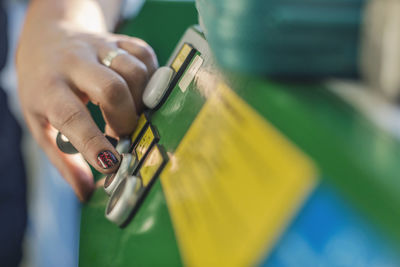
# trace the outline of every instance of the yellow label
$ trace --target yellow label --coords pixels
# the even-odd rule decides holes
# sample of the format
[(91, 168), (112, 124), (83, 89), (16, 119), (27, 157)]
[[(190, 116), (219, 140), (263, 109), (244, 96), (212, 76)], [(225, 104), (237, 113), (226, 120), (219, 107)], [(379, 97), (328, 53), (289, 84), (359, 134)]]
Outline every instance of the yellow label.
[(148, 122), (146, 116), (142, 113), (138, 120), (138, 122), (135, 131), (132, 133), (131, 138), (131, 142), (134, 143), (139, 135), (143, 128), (147, 123)]
[(145, 132), (140, 140), (138, 144), (135, 148), (135, 152), (137, 156), (137, 160), (140, 161), (144, 156), (148, 150), (149, 150), (152, 143), (155, 138), (155, 136), (150, 126), (148, 126)]
[(164, 160), (158, 146), (154, 146), (149, 153), (144, 162), (139, 172), (142, 179), (143, 185), (143, 186), (147, 186), (159, 169), (163, 163)]
[(176, 72), (178, 72), (181, 67), (192, 50), (193, 48), (189, 45), (186, 42), (182, 47), (181, 49), (174, 60), (171, 66), (174, 70)]
[(252, 266), (268, 253), (316, 183), (317, 172), (313, 162), (269, 123), (265, 120), (224, 84), (220, 84), (205, 104), (161, 175), (161, 180), (182, 256), (187, 266)]

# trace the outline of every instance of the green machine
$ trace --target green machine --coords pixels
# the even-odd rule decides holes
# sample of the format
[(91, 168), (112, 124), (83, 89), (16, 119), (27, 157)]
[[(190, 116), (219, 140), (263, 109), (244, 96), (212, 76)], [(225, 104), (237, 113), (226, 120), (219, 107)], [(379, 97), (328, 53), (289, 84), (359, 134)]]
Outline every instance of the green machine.
[[(214, 63), (214, 57), (200, 28), (191, 25), (198, 23), (194, 2), (182, 1), (147, 1), (138, 17), (122, 26), (121, 32), (143, 38), (154, 47), (160, 61), (174, 70), (174, 76), (166, 99), (154, 110), (143, 113), (137, 131), (133, 134), (131, 154), (140, 160), (132, 172), (139, 182), (133, 185), (122, 181), (110, 198), (100, 185), (82, 209), (79, 266), (361, 266), (399, 266), (400, 222), (400, 143), (397, 136), (375, 125), (372, 120), (337, 94), (343, 89), (334, 90), (325, 84), (278, 82), (261, 77), (223, 71)], [(110, 209), (121, 207), (126, 209), (122, 228), (111, 222), (105, 216), (107, 204)], [(124, 195), (129, 185), (133, 191), (128, 196)], [(127, 206), (118, 205), (125, 198)], [(146, 129), (151, 129), (153, 134), (148, 136)]]

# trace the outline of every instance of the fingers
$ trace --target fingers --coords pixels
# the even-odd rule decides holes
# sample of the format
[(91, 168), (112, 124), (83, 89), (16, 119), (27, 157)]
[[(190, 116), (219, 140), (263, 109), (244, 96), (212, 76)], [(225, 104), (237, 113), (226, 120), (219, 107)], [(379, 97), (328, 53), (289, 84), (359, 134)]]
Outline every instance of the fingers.
[(136, 57), (127, 53), (117, 56), (112, 62), (110, 68), (119, 74), (127, 83), (130, 91), (132, 95), (138, 111), (142, 110), (143, 104), (142, 99), (142, 95), (148, 81), (149, 77), (149, 72), (146, 65)]
[(121, 137), (122, 136), (118, 135), (119, 134), (115, 132), (111, 127), (106, 124), (105, 127), (104, 131), (106, 135), (113, 137), (117, 139)]
[(47, 108), (45, 114), (50, 124), (64, 134), (74, 146), (95, 169), (103, 173), (111, 173), (117, 170), (120, 159), (119, 155), (112, 145), (108, 141), (97, 127), (86, 108), (79, 98), (74, 94), (66, 84), (62, 82), (58, 82), (53, 89), (49, 91), (45, 99), (50, 99), (45, 104)]
[(109, 125), (118, 136), (122, 136), (129, 135), (134, 129), (136, 125), (137, 115), (136, 105), (133, 99), (132, 93), (126, 81), (116, 72), (96, 62), (84, 61), (78, 61), (70, 72), (70, 77), (71, 81), (79, 90), (84, 91), (92, 102), (100, 106), (107, 125)]
[[(156, 69), (158, 65), (156, 57), (151, 47), (146, 43), (139, 39), (121, 35), (113, 35), (113, 39), (115, 43), (104, 43), (96, 44), (97, 55), (99, 60), (95, 60), (87, 55), (74, 53), (67, 62), (74, 64), (67, 64), (67, 71), (73, 87), (77, 88), (76, 93), (82, 100), (82, 93), (87, 95), (90, 100), (100, 106), (107, 124), (112, 131), (119, 136), (128, 135), (135, 129), (137, 116), (143, 108), (142, 95), (149, 78)], [(113, 58), (109, 67), (103, 65), (99, 62), (106, 57), (110, 51), (116, 50), (118, 46), (128, 52), (128, 53), (118, 55)]]
[(56, 130), (50, 126), (47, 122), (39, 123), (37, 117), (28, 116), (27, 117), (27, 121), (30, 126), (33, 135), (45, 152), (50, 160), (59, 171), (66, 181), (70, 184), (80, 201), (84, 201), (88, 200), (94, 188), (93, 176), (88, 165), (80, 154), (68, 155), (61, 152), (56, 146), (54, 141), (55, 139)]
[(116, 43), (120, 48), (126, 51), (140, 60), (145, 64), (148, 70), (150, 77), (155, 71), (158, 67), (158, 61), (153, 49), (145, 42), (142, 40), (137, 38), (125, 36), (120, 36), (120, 40)]

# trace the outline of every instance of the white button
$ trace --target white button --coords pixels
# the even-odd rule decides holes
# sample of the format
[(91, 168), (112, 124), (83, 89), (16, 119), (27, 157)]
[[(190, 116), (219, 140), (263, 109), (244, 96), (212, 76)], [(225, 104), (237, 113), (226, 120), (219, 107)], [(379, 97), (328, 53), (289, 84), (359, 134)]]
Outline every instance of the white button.
[(120, 182), (108, 201), (105, 213), (106, 218), (119, 226), (121, 226), (126, 223), (131, 214), (135, 207), (138, 200), (141, 196), (143, 192), (143, 189), (141, 181), (138, 177), (133, 176), (129, 176)]
[(105, 192), (109, 195), (111, 195), (117, 186), (120, 181), (126, 177), (132, 174), (136, 161), (135, 157), (130, 154), (122, 154), (121, 156), (122, 158), (120, 166), (117, 172), (113, 174), (107, 176), (104, 183), (104, 188)]
[(117, 145), (116, 148), (116, 149), (119, 154), (128, 153), (131, 146), (131, 140), (128, 138), (123, 138), (119, 140)]
[(143, 96), (143, 102), (148, 108), (153, 109), (161, 102), (165, 94), (168, 89), (170, 83), (173, 76), (174, 71), (169, 67), (163, 66), (158, 69), (153, 75), (147, 85), (144, 91)]

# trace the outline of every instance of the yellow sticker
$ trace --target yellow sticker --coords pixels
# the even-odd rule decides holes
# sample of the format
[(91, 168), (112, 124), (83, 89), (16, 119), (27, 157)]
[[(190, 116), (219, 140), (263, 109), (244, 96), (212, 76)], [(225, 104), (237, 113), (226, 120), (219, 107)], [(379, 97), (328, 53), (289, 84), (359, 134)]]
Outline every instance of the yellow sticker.
[(146, 153), (150, 148), (152, 144), (155, 139), (155, 136), (151, 127), (149, 126), (148, 126), (138, 144), (135, 148), (135, 152), (137, 156), (137, 160), (139, 161), (143, 158)]
[(181, 67), (189, 55), (193, 48), (189, 45), (186, 43), (185, 43), (179, 52), (171, 65), (175, 72), (178, 72)]
[(317, 171), (312, 161), (274, 127), (264, 119), (224, 84), (220, 84), (205, 104), (182, 141), (161, 175), (161, 181), (184, 263), (188, 266), (252, 266), (268, 253), (317, 182)]
[(155, 175), (159, 169), (162, 165), (164, 161), (163, 157), (160, 150), (158, 146), (154, 146), (149, 153), (144, 162), (139, 172), (142, 179), (143, 185), (143, 186), (147, 186)]
[(147, 123), (148, 122), (146, 117), (143, 112), (138, 120), (138, 122), (135, 130), (131, 136), (131, 142), (134, 143), (141, 132), (143, 128)]

